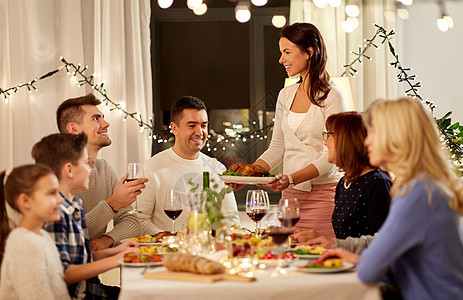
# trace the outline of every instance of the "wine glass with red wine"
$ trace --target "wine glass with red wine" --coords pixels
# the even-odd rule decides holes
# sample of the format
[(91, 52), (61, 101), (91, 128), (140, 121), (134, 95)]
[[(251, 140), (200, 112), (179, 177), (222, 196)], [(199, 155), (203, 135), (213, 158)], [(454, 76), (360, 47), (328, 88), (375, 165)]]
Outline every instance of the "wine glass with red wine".
[(300, 213), (299, 204), (296, 198), (282, 198), (279, 202), (279, 209), (280, 213), (279, 217), (281, 222), (283, 223), (285, 227), (293, 228), (296, 225), (300, 218)]
[(267, 213), (269, 209), (270, 204), (268, 195), (266, 191), (262, 190), (247, 190), (246, 207), (246, 212), (250, 219), (256, 223), (256, 236), (259, 236), (259, 223), (262, 219)]
[[(140, 163), (130, 163), (129, 162), (127, 172), (128, 170), (127, 182), (135, 180), (139, 178), (145, 178), (145, 171), (143, 165)], [(132, 209), (129, 213), (134, 214), (140, 213), (139, 209), (138, 208), (137, 200), (135, 200), (133, 204)]]
[(183, 210), (184, 202), (184, 193), (178, 191), (170, 190), (170, 196), (168, 200), (166, 202), (164, 207), (164, 211), (167, 216), (172, 220), (173, 227), (173, 231), (171, 232), (175, 232), (175, 221), (181, 214)]
[(267, 230), (269, 235), (272, 239), (273, 243), (277, 245), (278, 264), (274, 272), (272, 272), (271, 276), (275, 277), (277, 276), (286, 275), (287, 273), (286, 269), (283, 267), (283, 263), (282, 256), (284, 252), (283, 245), (287, 242), (288, 238), (292, 233), (292, 229), (282, 216), (282, 212), (279, 210), (272, 212), (271, 218), (273, 219), (272, 224)]

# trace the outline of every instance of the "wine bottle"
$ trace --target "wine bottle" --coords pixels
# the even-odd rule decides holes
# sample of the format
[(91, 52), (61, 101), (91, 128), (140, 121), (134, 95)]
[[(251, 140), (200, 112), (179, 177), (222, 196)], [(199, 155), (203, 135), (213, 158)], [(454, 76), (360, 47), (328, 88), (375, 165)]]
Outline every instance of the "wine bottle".
[(203, 190), (211, 189), (210, 188), (210, 177), (209, 172), (205, 171), (204, 173), (203, 171)]

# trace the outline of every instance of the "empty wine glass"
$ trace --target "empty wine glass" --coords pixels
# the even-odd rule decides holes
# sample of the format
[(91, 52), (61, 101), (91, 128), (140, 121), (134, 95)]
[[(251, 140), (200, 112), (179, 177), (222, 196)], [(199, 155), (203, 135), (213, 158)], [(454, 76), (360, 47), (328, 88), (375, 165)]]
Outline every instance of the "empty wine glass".
[[(135, 180), (139, 178), (145, 178), (145, 171), (143, 165), (140, 163), (130, 163), (129, 162), (127, 171), (128, 173), (127, 182)], [(135, 214), (139, 213), (137, 201), (136, 199), (133, 204), (132, 209), (129, 213), (134, 214)]]
[(185, 198), (184, 200), (185, 195), (186, 197), (185, 193), (177, 191), (171, 190), (170, 191), (170, 196), (168, 200), (166, 202), (164, 206), (164, 211), (167, 216), (172, 220), (173, 227), (173, 231), (171, 232), (175, 232), (175, 221), (181, 214), (183, 210)]
[(246, 212), (250, 219), (256, 223), (256, 236), (259, 236), (259, 222), (267, 213), (269, 209), (269, 198), (267, 192), (263, 190), (250, 190), (247, 192), (246, 205)]

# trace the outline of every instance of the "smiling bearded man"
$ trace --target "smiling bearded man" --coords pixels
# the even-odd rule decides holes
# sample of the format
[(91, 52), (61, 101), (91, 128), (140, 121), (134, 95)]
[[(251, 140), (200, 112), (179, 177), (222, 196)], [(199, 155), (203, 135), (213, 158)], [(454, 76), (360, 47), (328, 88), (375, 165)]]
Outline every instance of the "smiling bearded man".
[[(189, 183), (190, 179), (195, 184), (202, 185), (202, 174), (206, 171), (210, 173), (210, 178), (219, 185), (219, 189), (225, 186), (217, 175), (226, 170), (225, 166), (215, 159), (200, 152), (206, 143), (208, 132), (208, 118), (204, 102), (198, 98), (190, 96), (186, 96), (179, 99), (171, 106), (171, 121), (170, 125), (175, 138), (174, 146), (155, 155), (144, 163), (146, 173), (149, 180), (146, 189), (139, 198), (138, 205), (141, 212), (138, 216), (142, 227), (142, 234), (154, 234), (160, 231), (172, 230), (171, 220), (164, 212), (165, 205), (170, 199), (171, 190), (188, 193), (192, 187)], [(225, 216), (234, 216), (232, 223), (239, 223), (238, 213), (234, 193), (226, 195), (222, 205), (222, 211)], [(187, 214), (181, 214), (176, 220), (176, 224), (187, 224)]]
[[(81, 97), (68, 99), (62, 103), (57, 110), (57, 124), (60, 132), (75, 134), (85, 133), (88, 138), (87, 147), (89, 158), (89, 164), (92, 169), (90, 176), (90, 182), (88, 191), (78, 191), (77, 196), (83, 200), (83, 207), (85, 212), (92, 250), (101, 250), (112, 246), (120, 242), (120, 240), (138, 235), (140, 231), (140, 225), (136, 216), (129, 213), (132, 209), (131, 204), (141, 192), (147, 179), (139, 179), (126, 183), (127, 175), (125, 175), (119, 180), (114, 170), (106, 160), (96, 158), (100, 149), (110, 145), (111, 141), (108, 134), (109, 123), (104, 120), (104, 116), (97, 106), (102, 102), (92, 94)], [(107, 224), (113, 219), (115, 228), (106, 233)]]

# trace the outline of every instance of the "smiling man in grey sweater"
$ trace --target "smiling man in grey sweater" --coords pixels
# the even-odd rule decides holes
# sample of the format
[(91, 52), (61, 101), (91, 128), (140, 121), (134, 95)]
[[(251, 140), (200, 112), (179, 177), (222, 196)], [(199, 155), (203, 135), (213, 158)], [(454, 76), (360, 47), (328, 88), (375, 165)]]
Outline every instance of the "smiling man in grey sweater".
[[(75, 134), (84, 133), (88, 136), (87, 148), (89, 156), (89, 164), (92, 168), (89, 187), (88, 191), (78, 191), (77, 196), (83, 200), (83, 207), (85, 212), (92, 250), (99, 250), (107, 248), (119, 243), (121, 239), (137, 236), (140, 232), (140, 224), (135, 214), (130, 214), (132, 204), (141, 192), (147, 179), (138, 179), (126, 183), (127, 175), (125, 175), (119, 180), (114, 170), (106, 160), (97, 158), (98, 151), (102, 148), (110, 145), (111, 141), (108, 135), (108, 128), (110, 124), (104, 120), (104, 116), (97, 106), (102, 102), (92, 94), (80, 97), (68, 99), (61, 104), (57, 111), (57, 122), (60, 132)], [(106, 233), (107, 225), (113, 219), (114, 228)]]

